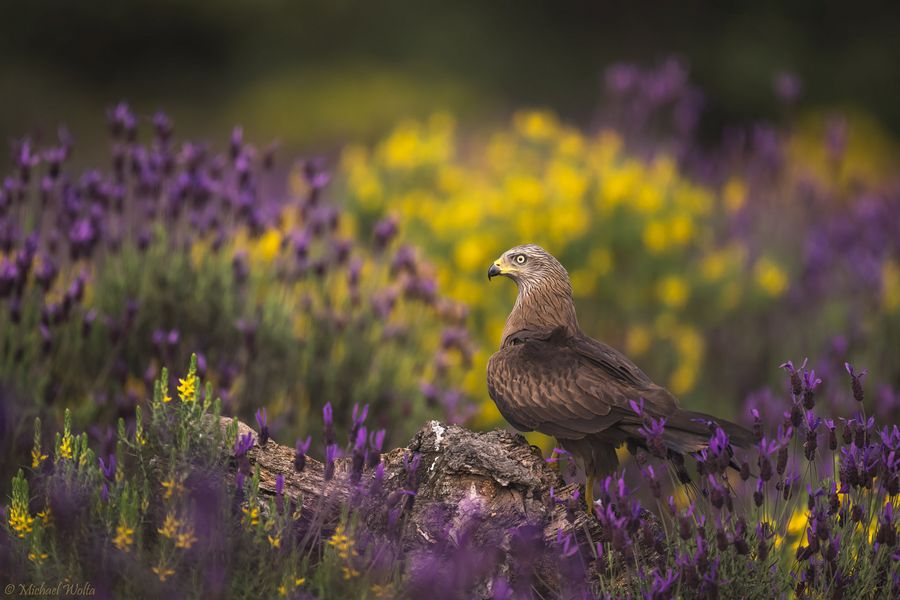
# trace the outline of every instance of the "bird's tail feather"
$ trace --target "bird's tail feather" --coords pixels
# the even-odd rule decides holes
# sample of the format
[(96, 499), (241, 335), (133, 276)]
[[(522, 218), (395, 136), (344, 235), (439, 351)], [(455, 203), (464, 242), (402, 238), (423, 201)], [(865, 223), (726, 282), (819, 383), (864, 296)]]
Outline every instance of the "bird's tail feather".
[[(691, 411), (680, 411), (667, 417), (662, 434), (662, 442), (669, 452), (681, 456), (693, 454), (706, 448), (713, 433), (709, 425), (710, 421), (716, 424), (727, 434), (731, 446), (742, 448), (747, 448), (753, 445), (754, 441), (752, 433), (743, 427), (732, 422), (703, 413)], [(643, 434), (637, 424), (621, 424), (620, 428), (640, 440)], [(734, 468), (739, 468), (737, 464), (733, 464)]]
[[(665, 430), (670, 432), (668, 436), (664, 433), (663, 441), (669, 445), (693, 447), (699, 442), (704, 448), (712, 434), (709, 425), (710, 421), (719, 426), (728, 437), (731, 445), (743, 448), (751, 447), (754, 442), (753, 435), (748, 429), (729, 421), (700, 412), (688, 411), (679, 411), (666, 420)], [(681, 451), (673, 446), (672, 450)], [(686, 449), (688, 452), (697, 450)], [(685, 433), (692, 434), (684, 437)]]

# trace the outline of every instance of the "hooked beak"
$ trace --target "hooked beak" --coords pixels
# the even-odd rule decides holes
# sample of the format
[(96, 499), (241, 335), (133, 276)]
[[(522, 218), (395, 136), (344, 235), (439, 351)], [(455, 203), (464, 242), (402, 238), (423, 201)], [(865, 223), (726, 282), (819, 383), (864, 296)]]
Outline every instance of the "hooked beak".
[(496, 264), (492, 264), (488, 271), (488, 277), (489, 281), (495, 276), (503, 275), (503, 272), (499, 265), (495, 263)]

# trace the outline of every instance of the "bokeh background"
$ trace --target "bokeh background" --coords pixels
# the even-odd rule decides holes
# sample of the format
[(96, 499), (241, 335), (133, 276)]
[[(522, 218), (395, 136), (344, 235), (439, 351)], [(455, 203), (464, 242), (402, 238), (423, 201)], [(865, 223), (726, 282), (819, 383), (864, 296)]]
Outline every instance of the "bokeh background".
[(611, 63), (622, 59), (650, 62), (675, 53), (689, 63), (692, 80), (705, 92), (708, 103), (703, 132), (715, 140), (725, 123), (779, 115), (780, 107), (771, 93), (772, 73), (785, 69), (798, 73), (804, 81), (804, 106), (852, 106), (876, 117), (891, 132), (900, 131), (900, 82), (893, 72), (900, 57), (900, 42), (895, 34), (899, 9), (888, 2), (859, 2), (850, 7), (807, 2), (756, 2), (727, 7), (706, 3), (491, 2), (320, 2), (273, 0), (255, 2), (198, 0), (187, 5), (173, 1), (136, 0), (114, 7), (98, 2), (71, 3), (42, 0), (7, 6), (0, 28), (0, 81), (5, 91), (0, 108), (0, 134), (4, 139), (65, 121), (86, 142), (101, 134), (102, 108), (119, 99), (128, 99), (143, 113), (164, 107), (175, 116), (183, 135), (215, 135), (239, 121), (257, 138), (277, 138), (292, 145), (324, 151), (350, 140), (374, 140), (403, 117), (426, 116), (436, 108), (449, 109), (473, 129), (523, 106), (548, 106), (581, 124), (589, 123), (600, 97), (600, 73)]
[[(519, 242), (540, 242), (563, 260), (573, 277), (583, 327), (622, 350), (690, 406), (745, 420), (749, 407), (770, 404), (782, 361), (808, 357), (829, 390), (848, 360), (867, 368), (879, 412), (896, 417), (900, 370), (894, 352), (900, 331), (900, 219), (897, 169), (900, 102), (898, 6), (862, 2), (846, 7), (758, 2), (726, 7), (694, 3), (407, 2), (137, 1), (117, 4), (34, 1), (6, 7), (0, 26), (0, 136), (10, 142), (12, 165), (4, 192), (4, 269), (3, 424), (10, 470), (31, 446), (31, 417), (41, 414), (48, 429), (59, 429), (63, 406), (74, 406), (76, 427), (89, 428), (97, 443), (110, 443), (117, 416), (129, 422), (163, 365), (184, 365), (193, 351), (231, 410), (248, 419), (265, 405), (273, 433), (287, 441), (317, 430), (315, 416), (327, 401), (346, 419), (354, 404), (366, 405), (399, 445), (431, 415), (489, 428), (502, 423), (484, 387), (484, 368), (515, 295), (511, 283), (484, 281), (485, 269), (500, 252)], [(64, 155), (66, 175), (53, 175), (50, 148)], [(167, 120), (153, 117), (160, 108), (174, 121), (174, 139)]]

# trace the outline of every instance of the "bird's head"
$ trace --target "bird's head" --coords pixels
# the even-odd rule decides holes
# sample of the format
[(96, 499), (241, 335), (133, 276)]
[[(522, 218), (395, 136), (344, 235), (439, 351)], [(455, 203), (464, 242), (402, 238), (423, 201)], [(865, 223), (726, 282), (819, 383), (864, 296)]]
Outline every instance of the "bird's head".
[(571, 293), (571, 286), (567, 272), (557, 259), (541, 247), (534, 244), (526, 244), (513, 247), (503, 253), (490, 267), (488, 271), (489, 280), (496, 276), (506, 276), (515, 281), (520, 290), (539, 289), (548, 286)]

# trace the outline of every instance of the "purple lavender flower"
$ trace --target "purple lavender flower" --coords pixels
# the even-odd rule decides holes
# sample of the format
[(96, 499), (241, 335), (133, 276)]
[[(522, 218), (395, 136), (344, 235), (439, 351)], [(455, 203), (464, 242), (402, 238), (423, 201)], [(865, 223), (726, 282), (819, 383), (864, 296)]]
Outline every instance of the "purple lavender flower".
[(415, 250), (412, 246), (405, 244), (398, 248), (393, 258), (391, 265), (391, 272), (394, 276), (404, 272), (414, 277), (418, 274), (418, 268)]
[(350, 442), (354, 444), (357, 431), (361, 428), (367, 417), (369, 410), (369, 406), (367, 403), (360, 412), (358, 404), (354, 404), (352, 411), (352, 423), (350, 431)]
[(0, 298), (8, 296), (13, 290), (19, 277), (19, 270), (14, 261), (4, 258), (0, 262)]
[(804, 443), (804, 454), (808, 461), (813, 461), (815, 458), (817, 446), (817, 428), (821, 421), (821, 419), (810, 415), (812, 414), (807, 412), (807, 432), (806, 439)]
[(350, 478), (351, 482), (355, 484), (358, 483), (362, 475), (363, 468), (365, 467), (367, 456), (367, 431), (365, 427), (361, 426), (357, 430), (352, 449), (352, 454)]
[(33, 151), (31, 142), (27, 137), (14, 144), (14, 163), (20, 172), (20, 180), (26, 184), (30, 181), (30, 176), (32, 169), (40, 163), (40, 156)]
[(299, 473), (304, 470), (306, 463), (306, 456), (310, 447), (312, 439), (309, 435), (305, 441), (297, 440), (295, 447), (294, 469)]
[(112, 108), (107, 111), (107, 116), (110, 129), (113, 138), (118, 139), (124, 136), (129, 141), (134, 141), (136, 137), (137, 119), (126, 102), (120, 102)]
[(276, 477), (275, 487), (276, 501), (276, 505), (279, 512), (283, 512), (283, 504), (284, 500), (283, 496), (284, 490), (284, 475), (279, 473)]
[(883, 545), (890, 549), (894, 548), (897, 544), (897, 537), (896, 526), (894, 525), (893, 506), (892, 502), (887, 502), (884, 506), (882, 514), (878, 520), (878, 527), (875, 537), (875, 547), (877, 552), (878, 547)]
[(170, 141), (173, 131), (173, 124), (171, 119), (162, 111), (157, 111), (152, 118), (155, 133), (158, 139), (161, 143), (166, 144)]
[(265, 407), (261, 409), (257, 409), (255, 416), (259, 431), (259, 446), (265, 446), (269, 439), (269, 430), (267, 424), (267, 411)]
[(104, 462), (102, 457), (98, 458), (100, 469), (106, 479), (110, 481), (114, 481), (116, 469), (116, 459), (114, 454), (110, 454), (108, 458), (108, 462)]
[(336, 444), (329, 444), (326, 446), (324, 474), (324, 480), (329, 481), (333, 478), (335, 469), (335, 461), (338, 449)]
[(236, 440), (234, 448), (234, 456), (238, 458), (245, 456), (254, 445), (255, 441), (254, 440), (253, 434), (248, 432), (242, 435)]
[(333, 418), (333, 410), (330, 402), (327, 402), (323, 407), (324, 441), (326, 446), (334, 445), (336, 439), (335, 436)]
[(376, 223), (373, 229), (373, 233), (376, 249), (383, 249), (387, 247), (398, 232), (397, 220), (392, 217), (387, 217)]
[(644, 417), (644, 404), (645, 400), (641, 396), (637, 402), (629, 398), (629, 404), (633, 412), (638, 416), (642, 418)]
[(864, 399), (864, 393), (861, 380), (868, 373), (865, 369), (857, 373), (849, 363), (845, 362), (844, 364), (845, 368), (850, 376), (853, 396), (856, 401), (861, 404)]
[(606, 69), (604, 75), (604, 79), (607, 90), (616, 95), (623, 95), (628, 93), (638, 84), (640, 77), (640, 73), (634, 66), (629, 64), (619, 63), (611, 66)]
[(232, 161), (236, 161), (238, 157), (242, 155), (244, 145), (243, 138), (243, 128), (240, 126), (235, 126), (232, 131), (230, 139), (230, 154)]
[(385, 429), (381, 429), (376, 432), (370, 433), (369, 440), (369, 468), (373, 467), (381, 462), (380, 456), (383, 446), (386, 433)]
[(656, 457), (665, 459), (667, 455), (667, 451), (663, 439), (666, 420), (663, 416), (658, 419), (646, 418), (643, 425), (638, 429), (644, 439), (647, 447), (651, 454)]

